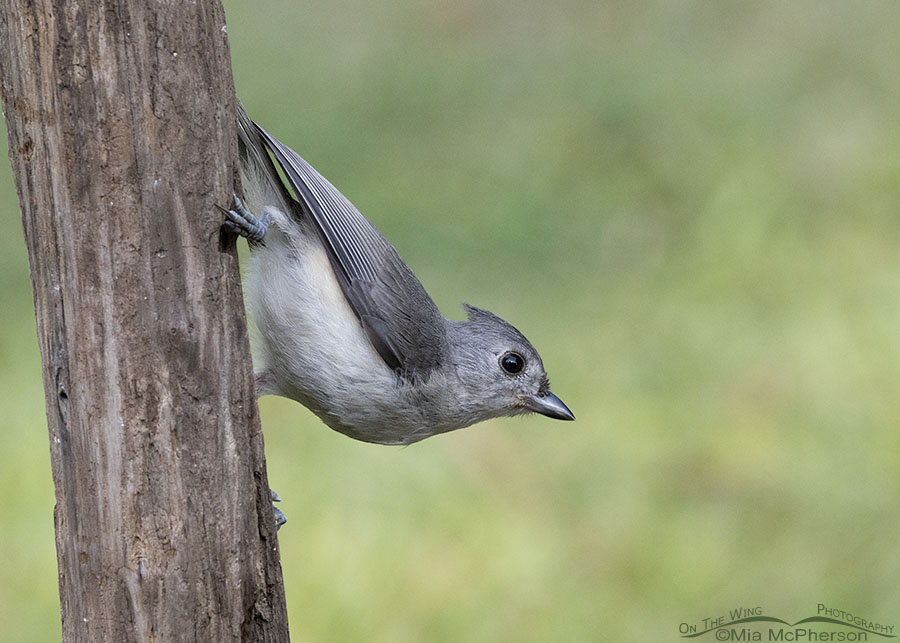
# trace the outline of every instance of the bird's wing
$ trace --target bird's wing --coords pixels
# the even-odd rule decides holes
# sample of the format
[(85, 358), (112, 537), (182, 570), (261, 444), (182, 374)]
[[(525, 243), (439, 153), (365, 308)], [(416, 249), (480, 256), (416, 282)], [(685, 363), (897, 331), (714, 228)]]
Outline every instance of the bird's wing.
[(443, 317), (421, 284), (390, 243), (336, 188), (295, 152), (256, 125), (267, 145), (284, 172), (304, 214), (311, 216), (345, 296), (361, 323), (374, 347), (388, 366), (407, 378), (425, 376), (446, 361), (448, 349)]

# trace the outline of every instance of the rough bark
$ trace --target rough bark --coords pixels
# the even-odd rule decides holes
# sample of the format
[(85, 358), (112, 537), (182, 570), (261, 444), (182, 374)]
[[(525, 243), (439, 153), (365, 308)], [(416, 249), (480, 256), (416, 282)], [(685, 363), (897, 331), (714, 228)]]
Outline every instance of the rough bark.
[(234, 244), (219, 233), (221, 216), (213, 205), (228, 203), (235, 178), (234, 96), (223, 9), (219, 0), (4, 0), (0, 5), (0, 87), (30, 263), (44, 380), (56, 500), (55, 517), (63, 641), (287, 641), (286, 615)]

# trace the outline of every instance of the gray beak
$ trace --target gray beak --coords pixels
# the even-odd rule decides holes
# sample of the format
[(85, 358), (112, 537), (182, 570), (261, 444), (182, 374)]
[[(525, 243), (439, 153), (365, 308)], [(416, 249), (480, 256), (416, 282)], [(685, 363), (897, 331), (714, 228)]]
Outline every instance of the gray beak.
[(562, 400), (552, 393), (548, 391), (543, 395), (535, 395), (524, 398), (525, 406), (535, 412), (551, 418), (562, 420), (575, 420), (575, 416), (565, 404)]

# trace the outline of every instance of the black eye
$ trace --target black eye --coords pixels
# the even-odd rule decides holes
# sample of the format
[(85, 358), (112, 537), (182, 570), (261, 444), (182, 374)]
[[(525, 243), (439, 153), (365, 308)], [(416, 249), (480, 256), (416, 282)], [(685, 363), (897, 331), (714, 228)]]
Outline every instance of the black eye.
[(525, 366), (525, 359), (520, 354), (513, 352), (506, 352), (500, 359), (500, 364), (504, 371), (510, 374), (516, 374), (522, 371)]

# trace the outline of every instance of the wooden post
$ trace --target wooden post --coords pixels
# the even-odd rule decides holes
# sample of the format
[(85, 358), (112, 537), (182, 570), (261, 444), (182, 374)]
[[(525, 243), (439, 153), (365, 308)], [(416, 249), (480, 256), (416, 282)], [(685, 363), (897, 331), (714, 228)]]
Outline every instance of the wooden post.
[(42, 362), (56, 499), (55, 518), (63, 638), (64, 642), (181, 641), (288, 641), (286, 610), (253, 383), (248, 340), (234, 243), (219, 232), (221, 216), (213, 204), (228, 204), (236, 176), (234, 95), (223, 9), (219, 0), (4, 0), (0, 5), (0, 93), (9, 133), (9, 148), (28, 249)]

